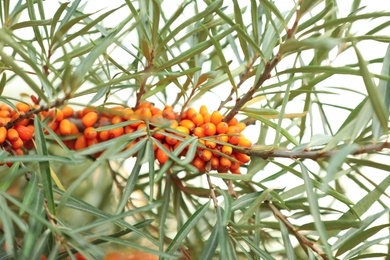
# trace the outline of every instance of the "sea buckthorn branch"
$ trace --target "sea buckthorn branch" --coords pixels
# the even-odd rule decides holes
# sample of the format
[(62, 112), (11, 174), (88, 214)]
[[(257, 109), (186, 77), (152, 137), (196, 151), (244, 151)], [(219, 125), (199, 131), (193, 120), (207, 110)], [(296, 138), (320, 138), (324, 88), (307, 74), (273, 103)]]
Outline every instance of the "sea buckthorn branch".
[[(266, 80), (270, 78), (272, 72), (276, 66), (283, 58), (283, 54), (280, 47), (278, 52), (271, 61), (266, 63), (264, 70), (258, 80), (255, 84), (243, 97), (238, 100), (234, 106), (228, 113), (224, 119), (225, 123), (232, 119), (249, 100), (251, 100), (253, 96), (263, 84)], [(293, 38), (297, 30), (300, 18), (301, 18), (298, 11), (299, 10), (297, 7), (296, 13), (296, 17), (294, 22), (291, 28), (287, 30), (287, 33), (285, 41), (289, 40), (289, 39)], [(300, 5), (302, 1), (299, 1), (298, 6)]]
[(316, 247), (314, 243), (308, 239), (302, 234), (288, 221), (287, 217), (280, 212), (278, 208), (269, 201), (267, 200), (263, 202), (271, 209), (271, 210), (276, 218), (280, 220), (287, 228), (297, 239), (304, 249), (309, 248), (316, 253), (323, 259), (328, 259), (327, 255), (320, 249)]
[[(327, 151), (323, 151), (319, 150), (311, 151), (306, 149), (298, 151), (294, 151), (281, 148), (269, 149), (265, 149), (261, 150), (255, 146), (251, 148), (241, 149), (233, 149), (245, 154), (252, 156), (259, 157), (263, 159), (276, 158), (306, 159), (317, 160), (323, 158), (327, 158), (331, 157), (336, 154), (339, 150), (338, 149)], [(385, 149), (390, 149), (390, 143), (386, 141), (387, 142), (381, 142), (379, 143), (362, 145), (350, 155), (356, 155), (360, 154), (367, 153), (379, 152)]]

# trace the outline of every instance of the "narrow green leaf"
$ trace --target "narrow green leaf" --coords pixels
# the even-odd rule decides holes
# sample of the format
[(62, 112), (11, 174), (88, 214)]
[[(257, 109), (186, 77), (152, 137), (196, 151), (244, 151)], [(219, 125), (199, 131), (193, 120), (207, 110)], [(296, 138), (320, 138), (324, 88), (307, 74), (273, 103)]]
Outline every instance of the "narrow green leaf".
[(254, 242), (250, 240), (248, 236), (246, 236), (242, 238), (244, 239), (244, 240), (254, 253), (259, 257), (261, 257), (261, 259), (270, 260), (275, 260), (269, 253), (264, 250), (263, 250), (257, 245), (253, 243)]
[(1, 73), (3, 74), (0, 81), (0, 94), (1, 96), (4, 90), (4, 88), (6, 84), (7, 80), (6, 73)]
[(75, 71), (73, 72), (73, 76), (71, 82), (71, 88), (74, 93), (81, 85), (84, 79), (85, 75), (91, 68), (96, 59), (106, 50), (108, 46), (112, 44), (116, 39), (117, 32), (114, 30), (94, 47), (80, 64), (80, 65), (76, 67)]
[(380, 231), (381, 230), (390, 226), (390, 224), (384, 224), (382, 225), (376, 226), (359, 233), (354, 236), (350, 237), (343, 245), (341, 245), (335, 256), (338, 256), (353, 248), (360, 243), (364, 242), (369, 238)]
[[(379, 92), (385, 105), (386, 110), (388, 115), (390, 108), (390, 80), (381, 79), (378, 84)], [(389, 44), (383, 61), (381, 73), (383, 75), (390, 75), (390, 44)], [(381, 125), (378, 121), (378, 117), (374, 117), (373, 120), (373, 127), (372, 125), (373, 130), (373, 134), (376, 140), (377, 139), (383, 134), (383, 129), (379, 126)]]
[(11, 26), (10, 27), (11, 30), (15, 30), (22, 29), (28, 27), (35, 27), (39, 26), (50, 25), (51, 24), (51, 20), (37, 20), (33, 21), (28, 21), (17, 23)]
[(138, 177), (142, 164), (141, 162), (143, 159), (146, 147), (144, 145), (138, 152), (136, 161), (131, 173), (128, 179), (127, 180), (126, 185), (121, 198), (119, 202), (116, 210), (116, 214), (118, 214), (123, 211), (123, 210), (128, 202), (130, 196), (137, 182)]
[(341, 42), (339, 39), (337, 39), (329, 37), (318, 38), (312, 37), (313, 38), (302, 39), (304, 40), (293, 39), (289, 39), (282, 44), (279, 51), (284, 54), (288, 54), (298, 52), (309, 49), (317, 49), (315, 50), (322, 49), (329, 50), (331, 49)]
[[(234, 13), (235, 19), (236, 24), (237, 24), (243, 29), (245, 29), (245, 26), (242, 15), (242, 10), (241, 10), (237, 0), (233, 0)], [(250, 60), (249, 52), (248, 51), (248, 47), (247, 43), (243, 37), (238, 36), (238, 38), (240, 45), (241, 49), (240, 49), (244, 54), (246, 62)]]
[(193, 228), (194, 228), (196, 224), (198, 224), (199, 220), (203, 218), (204, 214), (209, 210), (210, 201), (206, 202), (208, 203), (203, 204), (200, 208), (196, 210), (184, 224), (180, 229), (169, 245), (166, 250), (167, 253), (172, 253), (176, 251), (181, 245), (183, 241), (188, 235)]
[(250, 205), (245, 211), (241, 218), (240, 219), (237, 223), (238, 224), (243, 224), (247, 222), (253, 215), (256, 210), (258, 209), (263, 201), (266, 200), (269, 194), (269, 193), (273, 190), (269, 188), (265, 190), (250, 204)]
[(66, 8), (69, 3), (70, 2), (66, 2), (62, 3), (55, 13), (52, 19), (52, 22), (50, 34), (50, 38), (53, 39), (55, 30), (59, 20), (62, 14)]
[[(326, 230), (343, 230), (353, 228), (357, 228), (361, 226), (362, 224), (362, 222), (361, 221), (351, 220), (337, 220), (333, 221), (323, 221), (324, 226), (325, 224)], [(316, 230), (315, 223), (307, 223), (302, 225), (297, 229), (302, 230)]]
[[(50, 169), (50, 165), (49, 161), (43, 161), (39, 163), (41, 180), (45, 197), (49, 212), (53, 215), (55, 215), (55, 206), (52, 181)], [(34, 117), (35, 139), (37, 146), (37, 154), (40, 156), (48, 156), (48, 151), (47, 149), (45, 136), (43, 132), (43, 127), (38, 117)]]
[(320, 238), (320, 240), (324, 248), (325, 252), (329, 259), (333, 259), (331, 248), (328, 242), (327, 233), (326, 229), (321, 218), (320, 209), (318, 203), (318, 198), (314, 191), (312, 180), (309, 175), (304, 164), (300, 161), (296, 161), (300, 166), (303, 180), (305, 184), (308, 202), (311, 214), (314, 220), (315, 226)]
[(289, 232), (287, 228), (283, 222), (281, 221), (279, 221), (279, 225), (281, 234), (282, 235), (283, 243), (285, 249), (287, 258), (292, 260), (296, 259), (296, 257), (292, 243), (290, 239)]
[(363, 78), (371, 104), (375, 112), (377, 119), (378, 119), (383, 130), (387, 133), (388, 129), (388, 110), (385, 105), (382, 95), (379, 91), (372, 78), (371, 74), (368, 69), (367, 64), (362, 55), (354, 43), (353, 45), (358, 59), (361, 75)]
[(216, 248), (218, 247), (219, 242), (219, 238), (218, 225), (214, 225), (214, 226), (208, 239), (204, 247), (203, 248), (202, 254), (200, 255), (199, 259), (212, 259), (215, 255)]
[(268, 0), (260, 0), (260, 4), (261, 4), (263, 8), (267, 9), (273, 13), (277, 17), (281, 24), (287, 32), (288, 28), (288, 27), (286, 22), (283, 16), (280, 12), (278, 8), (276, 7), (274, 3)]

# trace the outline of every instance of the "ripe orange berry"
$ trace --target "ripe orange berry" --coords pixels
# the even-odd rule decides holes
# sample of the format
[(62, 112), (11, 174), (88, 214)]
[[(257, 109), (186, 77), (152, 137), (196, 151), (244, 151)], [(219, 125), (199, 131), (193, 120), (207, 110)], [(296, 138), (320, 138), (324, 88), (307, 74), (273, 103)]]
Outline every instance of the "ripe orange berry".
[(194, 158), (191, 164), (195, 166), (200, 172), (204, 172), (205, 170), (205, 161), (199, 157), (197, 156), (195, 157)]
[(184, 127), (190, 130), (188, 131), (191, 132), (194, 130), (195, 126), (194, 122), (190, 121), (192, 120), (186, 119), (184, 119), (180, 121), (179, 125)]
[(204, 105), (202, 105), (199, 109), (199, 113), (202, 115), (208, 114), (209, 112), (206, 106)]
[(220, 159), (220, 166), (224, 167), (228, 167), (227, 168), (231, 166), (232, 163), (229, 158), (227, 158), (223, 156), (221, 156)]
[(2, 103), (0, 106), (0, 110), (4, 110), (11, 111), (11, 110), (10, 106), (6, 105), (8, 104)]
[(199, 137), (197, 138), (202, 138), (206, 136), (205, 131), (203, 127), (195, 127), (195, 129), (193, 131), (193, 135)]
[(11, 141), (11, 146), (12, 144), (13, 149), (15, 149), (19, 148), (23, 146), (23, 140), (19, 137), (20, 138), (15, 139), (17, 140)]
[(238, 141), (238, 146), (247, 147), (248, 147), (248, 148), (252, 146), (252, 145), (251, 141), (243, 136), (239, 136)]
[(211, 149), (215, 148), (217, 146), (217, 142), (216, 144), (213, 140), (210, 139), (206, 139), (208, 140), (205, 140), (205, 146)]
[(6, 118), (11, 116), (10, 112), (7, 110), (0, 110), (0, 117), (2, 118)]
[(183, 118), (187, 118), (190, 119), (198, 112), (193, 108), (192, 107), (188, 108), (185, 112), (185, 117), (183, 114)]
[(0, 144), (2, 144), (5, 140), (7, 137), (7, 129), (3, 126), (1, 127), (0, 128)]
[(229, 126), (233, 126), (237, 125), (238, 121), (236, 118), (232, 118), (228, 123)]
[(14, 129), (18, 132), (19, 137), (24, 141), (27, 141), (31, 139), (34, 133), (35, 132), (28, 127), (21, 125), (15, 125)]
[(236, 153), (234, 154), (237, 159), (238, 160), (242, 163), (244, 164), (249, 162), (250, 160), (250, 156), (242, 153)]
[(227, 123), (225, 122), (220, 122), (219, 124), (218, 122), (216, 129), (217, 129), (217, 133), (219, 134), (223, 134), (227, 133), (229, 127)]
[(137, 130), (130, 125), (128, 125), (124, 127), (125, 134), (129, 134), (134, 132)]
[(239, 129), (241, 133), (243, 130), (245, 130), (246, 126), (246, 124), (242, 122), (238, 122), (236, 125)]
[(203, 115), (204, 121), (204, 123), (209, 123), (211, 119), (211, 115), (208, 113), (207, 113)]
[(74, 113), (74, 109), (71, 107), (67, 105), (65, 106), (60, 110), (64, 113), (63, 114), (64, 118), (72, 117)]
[(79, 132), (79, 130), (75, 124), (71, 122), (70, 124), (71, 130), (71, 134), (78, 134)]
[(137, 126), (137, 130), (139, 130), (144, 129), (142, 130), (146, 131), (146, 127), (147, 127), (145, 123), (141, 123)]
[[(231, 166), (229, 168), (230, 171), (233, 171), (240, 168), (241, 163), (238, 161), (231, 161)], [(236, 159), (237, 159), (234, 155), (233, 157)]]
[(49, 122), (48, 122), (47, 126), (52, 130), (54, 131), (58, 128), (59, 124), (59, 122), (55, 121), (51, 121)]
[(199, 113), (195, 113), (192, 117), (191, 119), (192, 121), (195, 125), (195, 126), (199, 126), (203, 124), (204, 124), (204, 119), (203, 115)]
[(137, 110), (139, 108), (151, 108), (152, 106), (153, 105), (149, 102), (145, 101), (141, 103), (137, 106)]
[(229, 136), (228, 136), (224, 134), (220, 134), (214, 138), (218, 141), (227, 143), (229, 139)]
[(229, 167), (230, 172), (233, 174), (241, 174), (240, 167), (236, 168), (232, 168), (232, 167), (233, 166)]
[(87, 147), (87, 140), (84, 135), (80, 135), (76, 140), (75, 145), (75, 150), (79, 150), (83, 149)]
[(57, 109), (52, 109), (51, 111), (50, 109), (49, 115), (51, 119), (55, 119), (56, 122), (59, 122), (63, 120), (64, 118), (63, 112), (61, 110)]
[(231, 155), (233, 151), (233, 148), (231, 146), (223, 145), (221, 149), (221, 152), (228, 155)]
[(111, 129), (108, 131), (108, 135), (109, 139), (117, 138), (118, 137), (122, 135), (123, 135), (124, 131), (124, 128), (123, 127), (119, 127), (117, 128)]
[(205, 132), (205, 133), (207, 136), (211, 136), (216, 134), (216, 125), (210, 122), (211, 123), (205, 123), (202, 127), (204, 128)]
[(117, 124), (123, 122), (122, 117), (118, 115), (114, 115), (116, 116), (113, 116), (111, 120), (111, 124)]
[(179, 125), (179, 126), (174, 129), (187, 135), (191, 134), (190, 133), (190, 129), (186, 127), (182, 126)]
[(176, 144), (178, 141), (176, 138), (169, 136), (165, 136), (165, 142), (170, 145), (172, 146)]
[(174, 129), (179, 126), (178, 122), (175, 120), (170, 120), (171, 124), (170, 123), (170, 128)]
[(99, 140), (97, 138), (93, 138), (91, 139), (86, 139), (87, 145), (87, 146), (91, 146), (95, 145), (99, 143)]
[(130, 120), (130, 115), (134, 114), (134, 112), (131, 108), (127, 108), (122, 111), (122, 116), (124, 120)]
[(12, 142), (18, 140), (19, 136), (18, 132), (13, 128), (11, 128), (7, 130), (7, 136), (8, 140)]
[(93, 139), (97, 138), (98, 134), (95, 130), (95, 128), (93, 127), (86, 127), (84, 131), (84, 134), (87, 139)]
[[(168, 154), (164, 151), (161, 149), (159, 147), (156, 151), (156, 158), (160, 164), (164, 164), (169, 158)], [(164, 147), (169, 151), (170, 151), (170, 147), (166, 144), (163, 144)]]
[(19, 156), (25, 155), (24, 154), (24, 153), (22, 149), (20, 148), (16, 148), (18, 149), (14, 149), (15, 154)]
[(211, 168), (212, 170), (216, 170), (219, 166), (220, 162), (219, 163), (219, 158), (214, 156), (213, 156), (210, 161)]
[(145, 118), (149, 118), (153, 116), (152, 115), (150, 108), (145, 107), (143, 108), (139, 108), (134, 112), (137, 114), (144, 116)]
[(151, 110), (152, 116), (161, 115), (162, 115), (163, 111), (160, 109), (156, 107), (152, 107)]
[(89, 112), (82, 117), (82, 122), (85, 127), (93, 126), (97, 121), (98, 120), (98, 116), (96, 112)]
[(231, 135), (233, 136), (229, 136), (229, 143), (233, 145), (238, 145), (238, 141), (240, 136), (238, 135)]
[(20, 112), (28, 112), (30, 109), (30, 105), (27, 104), (22, 102), (19, 102), (15, 105), (17, 109)]
[(210, 122), (212, 123), (216, 126), (221, 122), (223, 118), (219, 111), (213, 111), (212, 115), (211, 113)]
[(210, 150), (203, 150), (200, 156), (200, 158), (206, 162), (210, 160), (212, 158), (213, 154)]
[(236, 134), (240, 133), (240, 131), (239, 127), (235, 126), (229, 126), (227, 132), (225, 133), (230, 134)]
[(72, 129), (71, 122), (67, 119), (63, 119), (59, 124), (60, 134), (63, 135), (70, 135), (72, 133)]
[(105, 141), (109, 139), (109, 132), (108, 130), (104, 130), (100, 132), (99, 133), (99, 139), (103, 141)]
[(161, 134), (166, 131), (163, 129), (154, 129), (155, 132), (153, 133), (153, 137), (159, 140), (161, 140), (165, 138), (165, 135)]
[[(26, 126), (30, 123), (30, 120), (27, 118), (25, 118), (23, 119), (18, 122), (17, 121), (17, 125), (21, 125)], [(18, 114), (14, 114), (14, 115), (11, 120), (13, 121), (17, 119), (25, 114), (25, 112), (20, 112), (18, 116)]]

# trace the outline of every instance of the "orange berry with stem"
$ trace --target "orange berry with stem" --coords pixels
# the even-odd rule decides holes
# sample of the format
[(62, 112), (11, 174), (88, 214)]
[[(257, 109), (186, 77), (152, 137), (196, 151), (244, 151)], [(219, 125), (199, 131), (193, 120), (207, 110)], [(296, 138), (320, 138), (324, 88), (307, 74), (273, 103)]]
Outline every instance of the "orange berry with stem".
[(72, 129), (71, 122), (67, 119), (63, 119), (59, 124), (60, 134), (63, 135), (70, 135), (72, 133)]
[(86, 127), (84, 131), (84, 134), (87, 139), (94, 139), (98, 137), (98, 133), (96, 132), (94, 127)]
[(13, 141), (11, 141), (11, 146), (12, 144), (13, 149), (15, 149), (19, 148), (23, 146), (23, 141), (19, 136), (19, 138)]
[(191, 118), (192, 122), (196, 125), (194, 126), (199, 126), (203, 124), (204, 124), (204, 119), (203, 115), (199, 113), (195, 113)]
[(184, 127), (190, 130), (188, 131), (191, 132), (194, 130), (195, 126), (194, 122), (190, 121), (192, 120), (186, 119), (184, 119), (180, 121), (179, 124), (179, 125)]
[(63, 114), (64, 118), (68, 118), (73, 116), (74, 112), (74, 110), (71, 106), (65, 105), (67, 106), (64, 106), (61, 110)]
[(95, 112), (89, 112), (82, 117), (82, 122), (85, 127), (93, 126), (97, 121), (98, 119), (98, 114)]
[(220, 166), (228, 168), (230, 167), (232, 163), (230, 159), (226, 157), (222, 156), (220, 158)]
[(18, 133), (19, 137), (24, 141), (27, 141), (31, 139), (34, 133), (35, 132), (28, 127), (21, 125), (15, 125), (14, 128)]
[(227, 155), (231, 155), (233, 151), (233, 148), (231, 146), (223, 145), (221, 149), (221, 152)]
[(80, 135), (76, 140), (75, 145), (75, 150), (79, 150), (83, 149), (87, 147), (87, 140), (85, 136), (84, 135)]
[(213, 154), (210, 150), (203, 150), (200, 156), (201, 159), (206, 162), (210, 160), (212, 158)]
[(217, 124), (216, 129), (218, 134), (223, 134), (227, 133), (229, 127), (227, 123), (225, 122), (221, 122)]
[(195, 127), (193, 131), (193, 135), (199, 137), (197, 138), (202, 138), (206, 136), (205, 131), (203, 127)]
[(207, 136), (211, 136), (216, 134), (216, 125), (210, 122), (211, 123), (205, 123), (202, 127), (204, 128), (205, 132), (205, 133)]
[(17, 104), (15, 105), (18, 111), (21, 112), (28, 112), (30, 109), (30, 105), (27, 104), (22, 102), (17, 102), (19, 103), (15, 103)]
[(222, 121), (223, 117), (220, 113), (219, 111), (213, 111), (212, 115), (211, 113), (210, 122), (212, 123), (216, 126)]
[(248, 148), (252, 146), (252, 145), (251, 141), (243, 136), (239, 136), (238, 139), (238, 146), (246, 147)]
[[(160, 164), (163, 164), (167, 162), (169, 158), (169, 156), (165, 151), (160, 148), (159, 147), (156, 151), (156, 158)], [(165, 147), (169, 152), (170, 150), (170, 149), (169, 145), (165, 144), (162, 145)]]
[(152, 117), (152, 114), (150, 108), (145, 107), (143, 108), (139, 108), (134, 112), (137, 114), (141, 115), (146, 118), (148, 118)]
[(3, 126), (1, 126), (0, 129), (0, 144), (2, 144), (5, 140), (7, 137), (7, 129)]
[(7, 136), (8, 140), (12, 142), (18, 140), (19, 136), (18, 132), (13, 128), (11, 128), (7, 130)]

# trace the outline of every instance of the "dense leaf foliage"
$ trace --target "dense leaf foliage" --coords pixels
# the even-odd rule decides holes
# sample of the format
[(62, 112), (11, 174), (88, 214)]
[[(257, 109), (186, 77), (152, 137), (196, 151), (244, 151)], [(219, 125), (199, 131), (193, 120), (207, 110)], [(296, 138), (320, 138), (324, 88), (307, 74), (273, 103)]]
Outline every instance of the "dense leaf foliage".
[[(364, 6), (361, 1), (311, 0), (288, 1), (186, 0), (180, 2), (159, 0), (73, 1), (67, 2), (2, 0), (0, 4), (0, 93), (1, 113), (0, 188), (0, 259), (83, 259), (140, 259), (144, 257), (167, 259), (360, 259), (372, 257), (390, 257), (389, 195), (390, 177), (388, 134), (390, 99), (390, 12), (372, 11), (376, 5), (390, 5), (373, 1)], [(79, 130), (94, 126), (107, 117), (111, 123), (97, 125), (98, 132), (111, 131), (111, 138), (100, 137), (82, 146), (75, 141), (82, 133), (68, 131), (69, 123), (80, 123)], [(162, 118), (138, 112), (135, 118), (115, 117), (124, 111), (140, 111), (146, 105)], [(57, 130), (51, 126), (67, 108), (77, 112)], [(240, 140), (220, 140), (213, 136), (219, 133), (246, 136)], [(6, 132), (25, 122), (27, 127), (16, 127), (22, 143), (14, 143), (12, 133)], [(241, 132), (231, 133), (224, 129), (236, 118)], [(230, 166), (220, 168), (211, 166), (213, 156), (217, 158)], [(143, 123), (143, 127), (124, 132), (125, 126)], [(159, 139), (179, 138), (170, 146)], [(173, 127), (170, 120), (176, 121), (187, 133)], [(198, 115), (189, 117), (192, 108)], [(210, 128), (202, 125), (212, 121)], [(122, 128), (120, 135), (113, 131)]]

